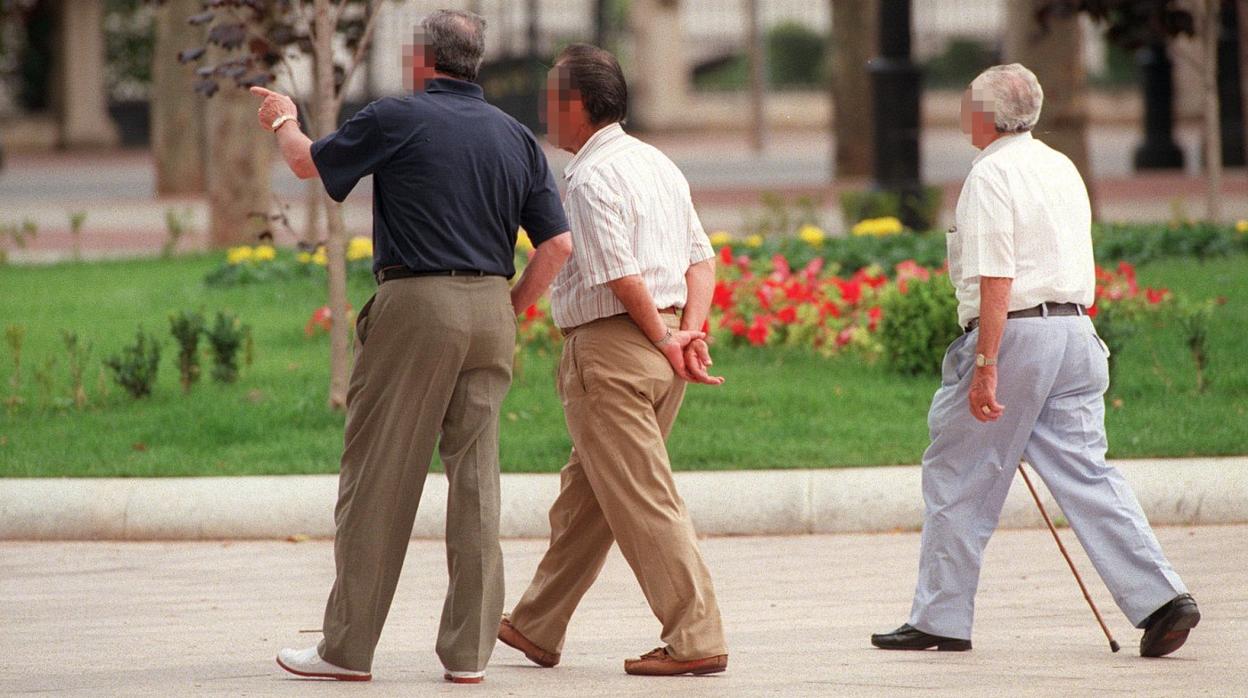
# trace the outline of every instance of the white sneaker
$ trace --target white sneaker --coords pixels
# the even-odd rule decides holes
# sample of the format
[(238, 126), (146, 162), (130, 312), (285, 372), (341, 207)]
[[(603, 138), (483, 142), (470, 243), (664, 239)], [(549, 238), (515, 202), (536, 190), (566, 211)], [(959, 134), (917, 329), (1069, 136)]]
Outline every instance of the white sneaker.
[(301, 650), (286, 648), (280, 650), (277, 656), (277, 663), (285, 670), (293, 674), (304, 677), (325, 678), (347, 681), (371, 681), (371, 673), (341, 668), (322, 659), (319, 655), (317, 645)]
[(485, 671), (466, 672), (468, 671), (455, 671), (447, 670), (444, 676), (445, 680), (453, 683), (464, 684), (478, 684), (484, 681)]

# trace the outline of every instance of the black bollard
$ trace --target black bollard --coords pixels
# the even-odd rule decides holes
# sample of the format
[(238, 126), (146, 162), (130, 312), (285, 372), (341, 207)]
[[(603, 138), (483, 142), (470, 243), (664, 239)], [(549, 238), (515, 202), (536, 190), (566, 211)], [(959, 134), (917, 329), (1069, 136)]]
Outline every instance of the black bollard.
[(921, 220), (922, 189), (920, 179), (920, 118), (921, 72), (911, 59), (911, 0), (881, 0), (879, 7), (879, 55), (867, 63), (872, 80), (875, 121), (874, 138), (874, 185), (877, 189), (897, 194), (900, 198), (900, 217), (903, 224), (914, 229), (924, 229), (930, 222)]

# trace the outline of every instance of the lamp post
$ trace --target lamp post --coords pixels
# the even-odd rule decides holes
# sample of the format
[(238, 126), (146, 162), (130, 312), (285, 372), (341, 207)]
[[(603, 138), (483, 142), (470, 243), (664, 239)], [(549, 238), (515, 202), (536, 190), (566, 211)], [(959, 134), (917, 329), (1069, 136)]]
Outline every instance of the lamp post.
[(1136, 149), (1134, 156), (1134, 166), (1136, 170), (1155, 169), (1182, 169), (1185, 155), (1173, 139), (1173, 97), (1174, 93), (1173, 76), (1173, 67), (1164, 41), (1156, 41), (1141, 49), (1137, 56), (1143, 85), (1145, 141)]
[(919, 173), (919, 163), (921, 73), (911, 59), (911, 0), (881, 0), (879, 7), (879, 55), (869, 61), (868, 67), (872, 80), (875, 122), (874, 141), (874, 188), (896, 194), (900, 204), (899, 216), (903, 224), (914, 229), (922, 229), (930, 222), (921, 220), (922, 190)]

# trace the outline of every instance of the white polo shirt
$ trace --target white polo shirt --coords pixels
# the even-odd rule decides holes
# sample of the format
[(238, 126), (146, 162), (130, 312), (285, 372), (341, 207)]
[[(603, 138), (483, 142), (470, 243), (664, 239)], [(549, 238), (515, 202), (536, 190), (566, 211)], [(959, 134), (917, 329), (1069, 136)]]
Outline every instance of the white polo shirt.
[(1095, 291), (1095, 269), (1091, 236), (1091, 208), (1085, 183), (1069, 158), (1026, 133), (1001, 137), (978, 154), (960, 193), (955, 215), (955, 225), (947, 235), (949, 271), (959, 302), (959, 323), (964, 326), (980, 314), (979, 276), (1013, 278), (1009, 311), (1022, 310), (1045, 302), (1093, 304)]
[(572, 236), (573, 254), (553, 282), (551, 293), (552, 318), (558, 327), (571, 328), (597, 319), (628, 312), (606, 283), (630, 275), (640, 275), (658, 308), (684, 307), (687, 299), (686, 272), (690, 266), (715, 255), (692, 204), (687, 181), (675, 164), (657, 149), (625, 133), (620, 124), (611, 124), (596, 132), (578, 152), (564, 171), (568, 181), (565, 204)]

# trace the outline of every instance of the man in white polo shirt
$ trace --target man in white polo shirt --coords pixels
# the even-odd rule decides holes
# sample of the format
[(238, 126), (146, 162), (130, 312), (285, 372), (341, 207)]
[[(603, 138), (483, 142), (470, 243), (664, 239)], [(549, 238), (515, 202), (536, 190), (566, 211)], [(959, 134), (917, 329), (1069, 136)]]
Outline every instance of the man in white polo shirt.
[(682, 403), (686, 382), (721, 383), (706, 373), (709, 357), (702, 332), (714, 286), (714, 253), (691, 203), (688, 184), (676, 166), (658, 150), (626, 134), (620, 124), (626, 115), (627, 87), (619, 64), (609, 52), (579, 43), (566, 48), (556, 60), (547, 89), (547, 122), (553, 144), (576, 154), (567, 168), (566, 206), (573, 237), (573, 255), (554, 282), (551, 294), (553, 320), (564, 330), (565, 340), (557, 381), (574, 450), (561, 473), (561, 491), (550, 512), (551, 542), (527, 591), (499, 628), (499, 639), (543, 667), (558, 664), (570, 617), (601, 569), (614, 541), (634, 572), (649, 605), (661, 624), (662, 646), (624, 664), (626, 673), (648, 675), (707, 674), (726, 669), (727, 649), (713, 585), (698, 548), (695, 530), (673, 480), (665, 442)]
[(1104, 393), (1108, 387), (1107, 350), (1085, 312), (1094, 299), (1095, 283), (1089, 199), (1082, 179), (1069, 159), (1030, 135), (1041, 111), (1043, 93), (1033, 73), (1018, 63), (989, 69), (974, 80), (962, 100), (962, 126), (981, 153), (976, 158), (957, 203), (955, 227), (948, 234), (949, 275), (957, 290), (959, 321), (967, 332), (950, 346), (944, 361), (942, 382), (928, 413), (932, 442), (923, 459), (923, 491), (926, 505), (917, 585), (909, 621), (893, 632), (871, 636), (873, 645), (885, 649), (968, 651), (982, 552), (994, 530), (1019, 460), (1024, 457), (1044, 480), (1119, 607), (1135, 626), (1145, 630), (1140, 646), (1142, 656), (1162, 656), (1178, 649), (1201, 618), (1195, 602), (1163, 554), (1135, 497), (1119, 472), (1105, 462)]

